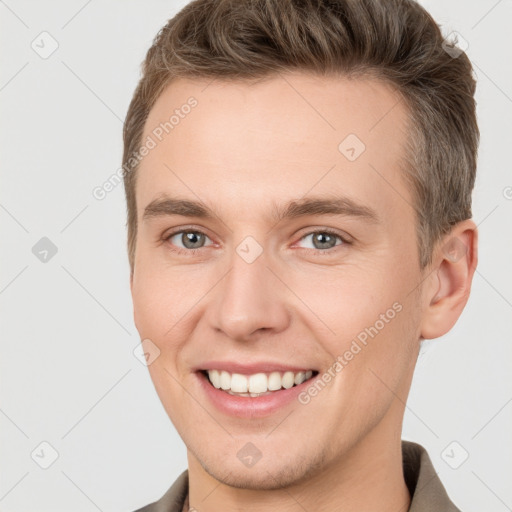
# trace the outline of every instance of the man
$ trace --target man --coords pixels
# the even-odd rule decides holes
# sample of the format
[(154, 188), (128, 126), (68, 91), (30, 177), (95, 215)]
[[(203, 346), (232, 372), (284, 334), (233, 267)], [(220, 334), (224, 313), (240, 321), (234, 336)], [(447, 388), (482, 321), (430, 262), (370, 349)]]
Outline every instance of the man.
[(187, 5), (159, 33), (149, 51), (124, 126), (124, 167), (128, 214), (128, 241), (134, 314), (155, 388), (170, 418), (187, 447), (188, 468), (160, 500), (140, 510), (149, 512), (262, 510), (305, 511), (455, 511), (423, 447), (401, 440), (402, 419), (421, 340), (440, 337), (452, 328), (466, 304), (477, 261), (477, 230), (471, 218), (471, 193), (474, 184), (478, 138), (471, 66), (465, 54), (449, 51), (436, 24), (418, 4), (404, 0), (308, 0), (198, 0)]

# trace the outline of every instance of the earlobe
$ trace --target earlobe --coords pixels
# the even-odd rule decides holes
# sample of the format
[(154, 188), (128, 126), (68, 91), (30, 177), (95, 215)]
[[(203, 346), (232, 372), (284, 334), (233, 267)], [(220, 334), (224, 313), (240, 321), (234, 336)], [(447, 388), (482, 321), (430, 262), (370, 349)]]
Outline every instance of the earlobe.
[(463, 310), (469, 297), (473, 277), (477, 262), (477, 229), (473, 221), (467, 220), (456, 225), (437, 245), (433, 258), (432, 274), (425, 299), (426, 304), (421, 325), (421, 337), (425, 339), (433, 339), (444, 335), (453, 327)]

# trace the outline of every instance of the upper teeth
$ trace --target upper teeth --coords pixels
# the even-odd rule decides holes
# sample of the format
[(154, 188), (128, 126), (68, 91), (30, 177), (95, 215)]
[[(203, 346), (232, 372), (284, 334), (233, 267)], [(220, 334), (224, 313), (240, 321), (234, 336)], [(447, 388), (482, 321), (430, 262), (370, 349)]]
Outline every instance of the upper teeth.
[(210, 381), (214, 387), (229, 391), (240, 393), (263, 393), (269, 391), (275, 391), (283, 388), (288, 389), (303, 382), (312, 377), (313, 372), (311, 370), (305, 371), (300, 371), (296, 373), (289, 371), (283, 373), (275, 371), (268, 374), (264, 373), (258, 373), (250, 375), (246, 375), (235, 373), (232, 374), (226, 371), (222, 371), (213, 369), (207, 371)]

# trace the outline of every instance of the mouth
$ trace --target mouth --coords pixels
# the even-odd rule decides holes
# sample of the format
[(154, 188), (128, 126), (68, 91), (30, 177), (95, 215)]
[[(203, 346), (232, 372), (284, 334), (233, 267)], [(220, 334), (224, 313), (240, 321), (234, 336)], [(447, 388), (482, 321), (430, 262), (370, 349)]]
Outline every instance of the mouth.
[(300, 385), (312, 379), (318, 375), (318, 371), (310, 369), (297, 371), (281, 371), (261, 372), (250, 374), (232, 373), (225, 370), (215, 369), (205, 369), (200, 371), (207, 381), (212, 387), (229, 395), (246, 398), (255, 398), (277, 394), (283, 390), (287, 390)]

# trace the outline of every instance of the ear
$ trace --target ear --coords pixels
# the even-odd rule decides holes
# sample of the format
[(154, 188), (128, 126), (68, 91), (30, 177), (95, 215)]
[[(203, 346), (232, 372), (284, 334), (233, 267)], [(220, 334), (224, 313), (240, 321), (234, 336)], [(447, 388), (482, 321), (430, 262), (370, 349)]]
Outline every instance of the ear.
[(421, 337), (425, 339), (432, 339), (442, 336), (452, 328), (461, 314), (469, 297), (473, 276), (477, 265), (478, 253), (478, 235), (475, 223), (471, 220), (466, 220), (455, 225), (450, 232), (441, 239), (434, 251), (432, 263), (429, 270), (430, 276), (426, 283), (424, 299), (424, 310), (421, 325)]
[(132, 270), (130, 273), (130, 288), (132, 299), (132, 307), (134, 323), (137, 329), (137, 316), (136, 312), (135, 303), (133, 295), (134, 291), (134, 273)]

